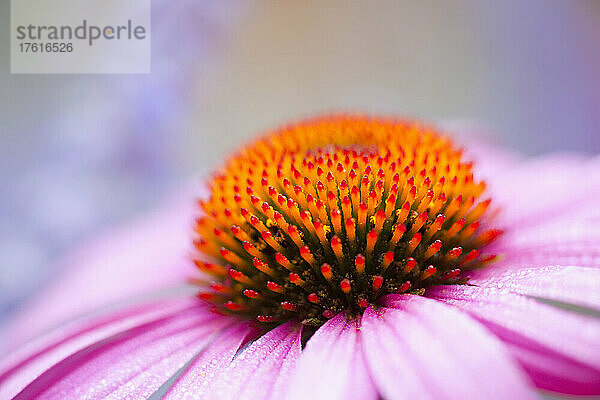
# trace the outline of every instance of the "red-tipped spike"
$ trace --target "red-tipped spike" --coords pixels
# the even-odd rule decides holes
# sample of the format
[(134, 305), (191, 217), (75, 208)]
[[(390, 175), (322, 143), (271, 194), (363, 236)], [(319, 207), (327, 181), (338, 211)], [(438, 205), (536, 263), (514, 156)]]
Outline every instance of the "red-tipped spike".
[(428, 239), (432, 237), (436, 232), (440, 230), (445, 220), (445, 215), (443, 214), (438, 214), (427, 230), (425, 234), (425, 238)]
[(389, 251), (384, 254), (381, 264), (382, 269), (385, 271), (394, 260), (394, 253), (393, 251)]
[(335, 236), (333, 236), (330, 242), (331, 246), (332, 249), (338, 259), (341, 260), (343, 259), (343, 254), (342, 243), (339, 237)]
[(465, 257), (461, 264), (466, 264), (478, 257), (480, 251), (476, 249), (472, 250), (465, 256)]
[(366, 224), (368, 207), (366, 203), (359, 203), (359, 208), (357, 213), (358, 217), (358, 222), (362, 230), (364, 228)]
[(279, 194), (277, 200), (280, 207), (284, 207), (287, 203), (287, 199), (281, 194)]
[(493, 241), (501, 235), (502, 235), (503, 231), (498, 229), (492, 229), (484, 232), (475, 239), (475, 244), (479, 246), (482, 246), (487, 244)]
[(268, 281), (266, 284), (268, 289), (274, 292), (279, 293), (283, 293), (283, 287), (274, 282)]
[[(245, 241), (247, 241), (245, 235), (243, 236), (241, 234), (245, 232), (240, 227), (236, 225), (232, 225), (231, 228), (231, 233), (233, 233), (233, 237), (234, 236), (240, 240)], [(242, 237), (242, 239), (239, 238)]]
[(372, 288), (374, 292), (378, 292), (381, 288), (383, 284), (384, 278), (381, 276), (377, 275), (373, 277)]
[(262, 237), (268, 245), (272, 248), (277, 251), (284, 251), (284, 248), (274, 239), (272, 234), (270, 231), (266, 230), (261, 233)]
[(451, 260), (457, 258), (462, 252), (462, 248), (460, 247), (455, 247), (448, 252), (446, 258), (447, 260)]
[(229, 250), (223, 247), (220, 249), (220, 253), (223, 258), (229, 262), (236, 265), (247, 265), (246, 261), (241, 258), (236, 254)]
[(398, 223), (394, 226), (394, 230), (392, 238), (390, 241), (390, 248), (395, 248), (396, 245), (406, 232), (406, 228), (402, 223)]
[(234, 292), (231, 288), (220, 283), (212, 283), (210, 286), (211, 289), (217, 292), (225, 294), (233, 294)]
[(366, 250), (368, 254), (372, 253), (373, 250), (378, 238), (378, 232), (374, 230), (371, 230), (367, 235), (367, 241)]
[(258, 315), (256, 318), (257, 321), (267, 323), (273, 322), (275, 321), (275, 317), (266, 315)]
[(353, 243), (355, 239), (356, 231), (356, 226), (355, 222), (353, 218), (349, 218), (345, 221), (345, 225), (347, 237), (349, 241)]
[(244, 248), (247, 253), (255, 257), (259, 257), (260, 258), (264, 257), (264, 256), (252, 243), (248, 242), (244, 242), (243, 245)]
[(410, 281), (405, 281), (405, 282), (401, 284), (398, 291), (399, 293), (403, 293), (407, 291), (411, 288), (412, 285)]
[(386, 204), (385, 211), (384, 211), (387, 217), (391, 216), (395, 206), (396, 200), (396, 195), (393, 193), (391, 193), (386, 200)]
[(486, 264), (491, 262), (497, 259), (498, 257), (498, 255), (494, 254), (490, 254), (492, 255), (488, 255), (482, 258), (480, 262), (483, 264)]
[(204, 262), (199, 260), (194, 260), (194, 264), (195, 264), (197, 268), (204, 272), (214, 275), (223, 277), (227, 275), (227, 269), (220, 265), (209, 263)]
[(196, 297), (204, 301), (211, 302), (215, 302), (219, 300), (220, 298), (219, 296), (213, 293), (203, 292), (201, 292), (197, 294)]
[(327, 280), (331, 280), (333, 276), (332, 269), (330, 265), (326, 263), (324, 263), (321, 267), (320, 269), (321, 273)]
[(298, 311), (299, 307), (297, 304), (288, 301), (284, 301), (280, 303), (282, 304), (281, 305), (285, 310), (294, 312)]
[(398, 218), (398, 222), (403, 223), (406, 219), (410, 211), (411, 205), (407, 200), (402, 207), (397, 213)]
[(240, 311), (245, 309), (247, 308), (243, 305), (241, 305), (232, 301), (229, 301), (224, 304), (224, 305), (226, 308), (232, 311)]
[(257, 299), (261, 297), (260, 295), (257, 291), (250, 289), (246, 289), (242, 292), (245, 296), (253, 299)]
[(384, 222), (385, 222), (386, 218), (386, 214), (384, 210), (380, 209), (375, 215), (375, 230), (379, 232), (380, 231), (382, 230)]
[(464, 227), (465, 223), (465, 222), (464, 218), (461, 218), (453, 224), (449, 230), (445, 233), (445, 236), (449, 238), (454, 236)]
[(289, 270), (293, 269), (292, 268), (292, 264), (289, 261), (284, 255), (280, 253), (276, 253), (275, 256), (276, 261), (285, 268)]
[(336, 208), (331, 211), (331, 221), (333, 225), (334, 229), (337, 234), (341, 234), (342, 233), (341, 228), (341, 213), (339, 209)]
[(360, 254), (358, 254), (355, 258), (355, 266), (356, 270), (359, 274), (363, 274), (365, 270), (365, 268), (366, 260), (364, 256)]
[(300, 254), (303, 259), (310, 264), (313, 265), (315, 262), (314, 258), (308, 246), (304, 246), (300, 248)]
[(414, 221), (410, 231), (409, 232), (409, 236), (413, 235), (420, 230), (427, 220), (427, 211), (423, 211)]
[(421, 235), (420, 233), (416, 233), (411, 239), (407, 248), (407, 254), (411, 254), (416, 248), (419, 244), (421, 240)]
[(294, 284), (299, 286), (303, 286), (305, 283), (305, 281), (300, 278), (300, 276), (296, 273), (292, 272), (289, 274), (289, 278), (290, 282)]
[(461, 270), (459, 269), (454, 269), (447, 272), (443, 275), (441, 279), (444, 280), (449, 280), (455, 278), (460, 274)]
[(424, 280), (430, 277), (434, 274), (435, 274), (437, 270), (436, 269), (433, 265), (429, 265), (421, 274), (421, 279)]
[(341, 289), (345, 294), (349, 294), (351, 290), (351, 284), (349, 280), (348, 279), (344, 279), (340, 282), (340, 287)]
[(302, 238), (298, 229), (295, 225), (289, 225), (288, 229), (288, 233), (290, 237), (294, 242), (298, 248), (302, 248), (304, 245)]
[(405, 265), (403, 269), (403, 271), (405, 274), (411, 272), (417, 264), (416, 260), (414, 258), (410, 257), (411, 258), (408, 258)]
[(428, 248), (424, 254), (424, 259), (427, 259), (431, 257), (440, 250), (442, 246), (442, 242), (439, 240), (437, 240), (431, 244)]
[(312, 302), (310, 303), (319, 304), (320, 302), (320, 300), (316, 293), (310, 293), (307, 297), (308, 301)]
[(229, 274), (231, 278), (241, 283), (243, 283), (249, 285), (253, 284), (253, 283), (246, 275), (239, 271), (234, 269), (229, 269)]

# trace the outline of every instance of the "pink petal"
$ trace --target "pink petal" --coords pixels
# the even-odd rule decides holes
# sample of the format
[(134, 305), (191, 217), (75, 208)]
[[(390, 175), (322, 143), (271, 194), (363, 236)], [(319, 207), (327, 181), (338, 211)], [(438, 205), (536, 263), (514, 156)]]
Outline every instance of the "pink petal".
[(231, 320), (208, 312), (200, 304), (132, 327), (97, 341), (69, 355), (43, 372), (24, 388), (15, 398), (60, 399), (68, 398), (87, 399), (101, 399), (108, 398), (120, 392), (128, 397), (145, 398), (153, 393), (197, 351), (208, 343), (209, 339), (227, 325), (231, 324)]
[(125, 383), (119, 382), (119, 386), (106, 397), (106, 399), (130, 399), (133, 392), (141, 398), (147, 398), (154, 392), (191, 358), (192, 353), (196, 352), (201, 348), (210, 345), (211, 341), (218, 340), (221, 330), (233, 322), (223, 319), (219, 319), (208, 323), (203, 323), (198, 327), (182, 333), (176, 338), (172, 336), (167, 338), (159, 343), (153, 343), (152, 348), (148, 348), (145, 352), (136, 355), (136, 361), (146, 365)]
[(549, 265), (600, 266), (600, 208), (596, 205), (600, 200), (600, 163), (600, 157), (593, 159), (555, 155), (532, 160), (521, 166), (516, 167), (514, 172), (505, 172), (493, 177), (491, 193), (493, 200), (504, 207), (500, 220), (493, 223), (506, 230), (504, 234), (491, 250), (506, 255), (506, 262), (516, 267), (520, 264), (545, 266)]
[(283, 395), (289, 388), (289, 381), (297, 359), (301, 351), (301, 329), (298, 324), (289, 322), (266, 333), (241, 351), (225, 369), (216, 376), (207, 392), (206, 398), (259, 400), (264, 399), (282, 399)]
[[(576, 212), (578, 208), (589, 206), (598, 195), (600, 188), (600, 158), (592, 159), (571, 154), (552, 154), (552, 155), (535, 158), (525, 162), (516, 164), (514, 168), (498, 172), (486, 177), (489, 193), (497, 205), (501, 205), (503, 209), (499, 222), (506, 228), (515, 227), (529, 227), (548, 222), (556, 217), (560, 219), (565, 212)], [(553, 230), (560, 229), (560, 225), (555, 225)]]
[(418, 296), (406, 295), (393, 295), (385, 297), (384, 304), (393, 308), (367, 309), (362, 318), (361, 336), (369, 369), (383, 397), (387, 399), (461, 399), (474, 398), (497, 399), (515, 398), (522, 399), (535, 398), (525, 376), (500, 342), (471, 318), (438, 302)]
[(507, 247), (528, 249), (543, 245), (548, 246), (555, 245), (563, 248), (572, 244), (587, 247), (587, 252), (597, 250), (600, 239), (600, 210), (596, 205), (600, 200), (600, 186), (593, 190), (589, 190), (578, 198), (564, 197), (568, 202), (567, 206), (558, 206), (551, 210), (547, 214), (541, 215), (530, 221), (521, 221), (503, 225), (506, 231), (503, 237)]
[(359, 324), (357, 320), (347, 320), (344, 314), (340, 313), (318, 329), (316, 333), (310, 338), (298, 361), (290, 387), (289, 398), (293, 400), (320, 399), (334, 400), (339, 399), (349, 400), (356, 399), (377, 399), (377, 392), (368, 374), (363, 356), (363, 351), (358, 332)]
[(600, 268), (600, 246), (591, 240), (573, 241), (567, 240), (544, 242), (540, 240), (538, 242), (522, 246), (517, 243), (503, 240), (500, 246), (496, 248), (503, 256), (502, 260), (494, 263), (491, 268), (482, 269), (482, 272), (499, 270), (504, 267), (508, 269), (517, 268), (521, 266), (542, 266), (547, 265), (570, 266), (576, 266)]
[(531, 378), (539, 387), (560, 392), (572, 394), (598, 394), (598, 385), (599, 375), (597, 371), (552, 351), (551, 349), (546, 349), (532, 342), (528, 341), (524, 338), (520, 338), (514, 343), (507, 343), (511, 351), (522, 364), (524, 368)]
[[(506, 206), (499, 222), (505, 230), (502, 240), (499, 244), (503, 249), (512, 250), (514, 254), (523, 251), (528, 254), (533, 251), (537, 251), (551, 255), (553, 249), (565, 250), (572, 249), (570, 253), (574, 258), (579, 253), (575, 250), (581, 250), (585, 256), (595, 257), (597, 266), (600, 255), (598, 250), (600, 242), (600, 208), (596, 206), (600, 201), (600, 177), (584, 182), (580, 179), (569, 183), (576, 188), (552, 188), (538, 187), (538, 183), (533, 183), (527, 190), (530, 195), (539, 198), (530, 200), (544, 209), (540, 210), (534, 207), (531, 215), (526, 217), (521, 214), (515, 218), (513, 214), (518, 211), (512, 209), (510, 205)], [(546, 190), (552, 190), (557, 192), (561, 195), (555, 199), (547, 199)], [(516, 191), (513, 195), (515, 199), (520, 199), (524, 196)], [(579, 171), (583, 175), (585, 180), (585, 172)]]
[[(600, 208), (596, 204), (600, 202), (600, 158), (592, 159), (554, 155), (530, 161), (523, 166), (522, 177), (504, 173), (493, 183), (501, 186), (502, 195), (514, 203), (506, 205), (505, 217), (500, 220), (505, 223), (505, 235), (489, 250), (503, 255), (503, 260), (485, 269), (471, 273), (471, 283), (479, 286), (496, 288), (591, 308), (600, 309)], [(518, 183), (525, 177), (523, 187)]]
[(464, 149), (464, 156), (465, 160), (474, 162), (474, 170), (478, 177), (486, 180), (496, 175), (512, 170), (515, 166), (523, 162), (525, 156), (513, 149), (507, 148), (496, 142), (498, 137), (488, 131), (484, 128), (476, 126), (469, 122), (453, 121), (443, 121), (441, 126), (449, 132), (458, 146)]
[(61, 261), (58, 274), (50, 285), (42, 289), (35, 298), (23, 307), (9, 324), (9, 328), (1, 342), (8, 342), (14, 345), (22, 343), (38, 335), (51, 327), (102, 306), (151, 291), (164, 288), (169, 285), (178, 285), (195, 272), (193, 267), (188, 259), (191, 242), (191, 230), (193, 219), (194, 201), (190, 190), (186, 189), (182, 194), (164, 207), (122, 227), (111, 231)]
[(523, 296), (489, 287), (483, 288), (468, 286), (438, 286), (428, 290), (427, 295), (464, 310), (477, 319), (508, 345), (515, 358), (519, 360), (536, 384), (542, 388), (563, 393), (578, 394), (600, 394), (600, 320), (560, 309)]
[(477, 286), (494, 288), (503, 291), (512, 291), (516, 293), (558, 301), (600, 310), (600, 268), (576, 266), (533, 266), (511, 267), (495, 266), (473, 273), (469, 283)]
[(225, 331), (197, 356), (177, 379), (162, 398), (164, 400), (174, 400), (211, 398), (211, 394), (208, 390), (220, 372), (227, 368), (242, 345), (250, 338), (255, 337), (257, 330), (246, 323), (236, 324), (236, 325)]
[[(5, 358), (0, 366), (0, 398), (11, 398), (28, 384), (53, 365), (73, 354), (97, 343), (106, 338), (135, 327), (179, 313), (199, 306), (197, 301), (187, 298), (165, 299), (149, 303), (138, 304), (114, 311), (79, 319), (57, 329), (21, 348), (16, 352)], [(206, 314), (201, 307), (199, 313)]]

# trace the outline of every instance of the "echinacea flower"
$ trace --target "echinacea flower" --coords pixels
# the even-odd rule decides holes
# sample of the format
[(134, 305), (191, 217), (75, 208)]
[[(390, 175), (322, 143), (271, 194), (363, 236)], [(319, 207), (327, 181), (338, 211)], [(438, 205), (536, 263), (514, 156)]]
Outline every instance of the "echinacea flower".
[[(331, 116), (284, 127), (242, 148), (210, 181), (210, 196), (199, 201), (201, 215), (195, 220), (194, 261), (201, 271), (192, 280), (195, 296), (185, 293), (157, 298), (72, 321), (24, 347), (6, 359), (0, 369), (0, 398), (103, 399), (187, 398), (194, 399), (440, 399), (537, 398), (536, 389), (575, 395), (600, 395), (600, 276), (599, 229), (600, 162), (566, 157), (479, 166), (437, 130), (414, 122), (356, 116)], [(476, 149), (479, 161), (494, 158), (495, 149)], [(152, 228), (160, 241), (161, 225)]]

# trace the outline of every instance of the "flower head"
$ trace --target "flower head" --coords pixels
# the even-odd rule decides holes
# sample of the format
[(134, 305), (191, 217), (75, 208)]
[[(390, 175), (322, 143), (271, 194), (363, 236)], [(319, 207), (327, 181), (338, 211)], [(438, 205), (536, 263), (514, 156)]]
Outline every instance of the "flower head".
[(486, 228), (485, 214), (491, 199), (480, 200), (486, 185), (474, 178), (472, 163), (464, 161), (462, 152), (432, 128), (408, 121), (347, 116), (307, 121), (270, 134), (245, 147), (212, 179), (210, 199), (200, 202), (205, 215), (197, 220), (196, 229), (201, 236), (194, 242), (203, 255), (215, 261), (194, 260), (200, 269), (215, 277), (216, 281), (200, 293), (199, 297), (212, 303), (222, 311), (248, 315), (262, 322), (280, 322), (295, 319), (319, 326), (342, 310), (358, 315), (381, 296), (392, 293), (422, 293), (427, 286), (466, 282), (460, 272), (484, 266), (494, 257), (481, 255), (479, 251), (500, 234), (498, 230)]
[[(180, 288), (168, 295), (76, 319), (20, 349), (0, 363), (0, 398), (31, 399), (149, 399), (401, 399), (535, 399), (534, 387), (565, 394), (600, 395), (600, 275), (598, 245), (597, 202), (600, 192), (599, 160), (558, 156), (514, 164), (515, 157), (499, 157), (500, 150), (469, 145), (483, 169), (471, 164), (473, 153), (465, 155), (435, 130), (414, 122), (364, 117), (336, 116), (302, 122), (262, 137), (239, 151), (210, 182), (210, 196), (200, 201), (202, 216), (195, 221), (195, 263), (204, 273), (195, 272), (193, 291), (202, 301)], [(57, 283), (53, 295), (42, 295), (30, 320), (66, 304), (64, 294), (85, 299), (98, 266), (108, 265), (115, 252), (124, 253), (118, 270), (100, 269), (108, 288), (123, 294), (125, 277), (141, 282), (139, 265), (147, 267), (147, 280), (165, 281), (165, 271), (175, 276), (181, 249), (162, 238), (179, 238), (163, 220), (151, 220), (139, 229), (143, 234), (114, 235), (121, 247), (109, 245), (77, 257), (71, 271), (77, 284)], [(500, 215), (490, 209), (490, 197), (504, 208)], [(100, 254), (110, 258), (85, 265), (86, 254), (98, 261)], [(166, 260), (167, 266), (151, 264), (147, 259)], [(500, 260), (481, 251), (504, 255)]]

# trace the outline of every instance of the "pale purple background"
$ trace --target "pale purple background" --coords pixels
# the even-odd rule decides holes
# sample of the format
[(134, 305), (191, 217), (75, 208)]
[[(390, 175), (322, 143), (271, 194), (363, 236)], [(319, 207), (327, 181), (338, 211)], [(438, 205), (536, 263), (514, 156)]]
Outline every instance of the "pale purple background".
[(93, 240), (94, 236), (156, 207), (200, 172), (217, 165), (230, 150), (257, 131), (290, 119), (330, 110), (356, 110), (415, 116), (434, 121), (458, 120), (483, 127), (489, 138), (531, 155), (562, 150), (600, 152), (600, 2), (594, 0), (468, 1), (307, 1), (297, 2), (154, 0), (152, 18), (152, 74), (143, 76), (10, 75), (8, 55), (9, 1), (0, 0), (0, 316), (7, 314), (56, 273), (56, 261), (69, 250)]

